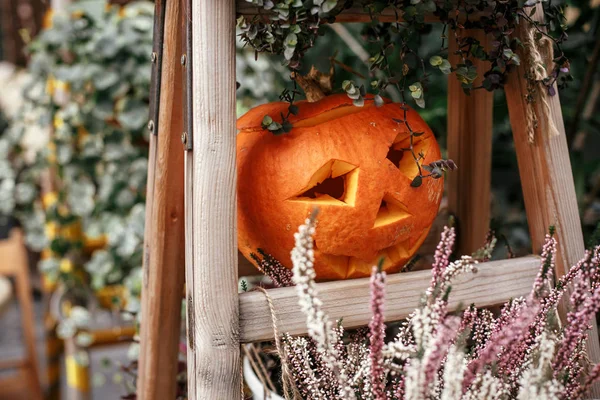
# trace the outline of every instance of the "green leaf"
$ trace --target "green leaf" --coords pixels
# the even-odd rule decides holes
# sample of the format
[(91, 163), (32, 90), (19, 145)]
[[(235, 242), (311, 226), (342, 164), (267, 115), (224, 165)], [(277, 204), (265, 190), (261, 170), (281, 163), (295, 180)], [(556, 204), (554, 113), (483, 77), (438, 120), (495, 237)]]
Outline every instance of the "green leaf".
[(294, 47), (296, 46), (298, 42), (298, 38), (296, 34), (291, 32), (286, 37), (284, 43), (285, 46), (290, 47)]
[(263, 119), (262, 124), (265, 128), (266, 127), (273, 123), (273, 119), (268, 115), (265, 115)]
[(417, 175), (412, 181), (410, 185), (412, 187), (420, 187), (422, 184), (422, 177), (419, 175)]
[(272, 122), (272, 123), (268, 125), (267, 129), (271, 131), (277, 131), (281, 129), (282, 129), (282, 125), (280, 123), (276, 122)]
[(321, 7), (321, 8), (324, 13), (328, 13), (334, 9), (337, 5), (337, 0), (326, 0), (322, 6)]
[(443, 58), (437, 55), (436, 56), (432, 56), (429, 61), (432, 66), (441, 66), (444, 60)]
[(360, 107), (364, 106), (364, 98), (361, 96), (360, 96), (356, 99), (354, 99), (353, 104), (355, 106)]
[(95, 87), (99, 90), (104, 90), (116, 84), (119, 80), (119, 74), (114, 71), (106, 71), (94, 76), (93, 81)]

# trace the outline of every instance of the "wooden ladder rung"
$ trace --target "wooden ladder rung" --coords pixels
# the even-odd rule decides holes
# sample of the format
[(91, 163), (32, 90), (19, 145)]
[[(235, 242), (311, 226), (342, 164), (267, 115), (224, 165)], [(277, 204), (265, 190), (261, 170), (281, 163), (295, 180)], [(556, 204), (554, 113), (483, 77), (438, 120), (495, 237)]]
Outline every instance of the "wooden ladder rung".
[[(371, 15), (362, 6), (354, 6), (342, 11), (336, 18), (335, 22), (344, 23), (371, 22)], [(236, 0), (236, 13), (247, 17), (264, 16), (266, 20), (269, 14), (265, 12), (262, 8), (256, 6), (246, 0)], [(378, 20), (382, 22), (391, 22), (402, 21), (402, 14), (397, 13), (391, 6), (378, 13)], [(432, 14), (427, 14), (425, 17), (425, 22), (439, 22), (439, 18)], [(479, 14), (475, 13), (469, 15), (469, 20), (472, 21), (479, 18)]]
[[(520, 258), (487, 262), (478, 265), (476, 274), (464, 274), (453, 285), (449, 303), (451, 309), (468, 306), (473, 303), (480, 307), (489, 306), (503, 303), (512, 298), (528, 294), (538, 271), (540, 257), (528, 256)], [(319, 297), (323, 303), (323, 308), (332, 320), (343, 319), (344, 328), (352, 328), (367, 325), (371, 318), (369, 284), (369, 278), (317, 283)], [(386, 321), (395, 321), (403, 319), (418, 307), (419, 301), (430, 282), (431, 272), (427, 270), (389, 275), (386, 284)], [(273, 336), (271, 313), (264, 293), (255, 291), (239, 294), (240, 323), (240, 342), (245, 343), (272, 340)], [(307, 334), (306, 319), (298, 304), (296, 287), (270, 289), (268, 292), (273, 301), (278, 321), (277, 326), (280, 332), (295, 335)]]

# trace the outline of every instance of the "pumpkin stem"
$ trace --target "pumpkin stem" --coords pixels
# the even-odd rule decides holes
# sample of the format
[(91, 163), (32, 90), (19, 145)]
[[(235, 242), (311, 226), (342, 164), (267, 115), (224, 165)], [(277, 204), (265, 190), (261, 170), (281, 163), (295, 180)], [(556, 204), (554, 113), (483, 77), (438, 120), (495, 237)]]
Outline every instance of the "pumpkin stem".
[(308, 102), (316, 102), (322, 99), (332, 92), (334, 73), (334, 67), (332, 62), (329, 73), (322, 73), (313, 66), (311, 68), (307, 75), (302, 75), (294, 71), (291, 74), (291, 79), (295, 80), (296, 82), (304, 92), (306, 98)]

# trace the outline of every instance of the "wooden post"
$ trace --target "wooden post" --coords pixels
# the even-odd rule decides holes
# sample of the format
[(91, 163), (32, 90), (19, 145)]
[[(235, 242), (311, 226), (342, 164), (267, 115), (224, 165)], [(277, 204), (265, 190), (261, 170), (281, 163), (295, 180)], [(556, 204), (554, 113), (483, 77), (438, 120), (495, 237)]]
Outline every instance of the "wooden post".
[(241, 397), (241, 365), (240, 361), (236, 234), (236, 156), (235, 53), (235, 0), (205, 0), (191, 2), (192, 40), (191, 65), (186, 66), (193, 68), (191, 116), (193, 120), (191, 143), (194, 148), (186, 154), (186, 258), (189, 399), (236, 399)]
[[(534, 253), (540, 253), (549, 226), (555, 226), (558, 245), (556, 272), (558, 276), (564, 275), (584, 254), (583, 238), (563, 120), (558, 94), (550, 97), (538, 86), (535, 98), (535, 113), (538, 123), (532, 144), (528, 140), (529, 134), (526, 111), (529, 106), (526, 100), (527, 89), (526, 68), (529, 64), (530, 53), (520, 51), (521, 64), (510, 74), (505, 88), (518, 162), (529, 227)], [(596, 321), (591, 320), (592, 327), (587, 343), (588, 356), (593, 363), (600, 362), (600, 351)], [(552, 49), (542, 45), (539, 49), (546, 66), (552, 66)], [(524, 21), (518, 28), (518, 37), (524, 42), (530, 25)], [(600, 398), (600, 388), (596, 384), (590, 393), (593, 398)], [(534, 19), (542, 21), (543, 11), (539, 4)], [(559, 311), (564, 315), (569, 296), (565, 296)], [(549, 127), (552, 122), (560, 134), (552, 136)], [(549, 113), (542, 104), (544, 100), (548, 102)]]
[[(162, 57), (152, 56), (156, 63), (163, 62), (157, 70), (161, 75), (160, 86), (156, 88), (156, 100), (161, 99), (158, 108), (158, 118), (150, 136), (150, 147), (144, 251), (144, 283), (142, 293), (142, 323), (140, 329), (140, 353), (137, 398), (147, 400), (176, 398), (176, 378), (178, 370), (178, 347), (180, 336), (181, 313), (184, 273), (184, 219), (183, 154), (180, 138), (183, 128), (181, 63), (181, 4), (178, 0), (166, 2), (164, 18), (164, 38), (155, 37), (155, 47), (162, 47)], [(157, 2), (156, 7), (161, 8), (161, 2)], [(160, 28), (154, 32), (163, 32)]]
[[(491, 192), (491, 161), (493, 118), (493, 93), (481, 89), (473, 90), (469, 96), (464, 93), (456, 77), (453, 73), (448, 80), (448, 157), (456, 162), (458, 170), (447, 175), (448, 189), (448, 211), (457, 217), (458, 225), (458, 254), (470, 254), (482, 246), (489, 228)], [(470, 36), (478, 40), (484, 47), (488, 46), (489, 38), (482, 30), (465, 30), (459, 34), (464, 37)], [(450, 34), (449, 41), (449, 61), (454, 65), (460, 62), (460, 55), (454, 54), (458, 50), (455, 38)], [(480, 74), (474, 85), (479, 86), (482, 80), (482, 71), (486, 70), (489, 63), (474, 58), (473, 62)]]

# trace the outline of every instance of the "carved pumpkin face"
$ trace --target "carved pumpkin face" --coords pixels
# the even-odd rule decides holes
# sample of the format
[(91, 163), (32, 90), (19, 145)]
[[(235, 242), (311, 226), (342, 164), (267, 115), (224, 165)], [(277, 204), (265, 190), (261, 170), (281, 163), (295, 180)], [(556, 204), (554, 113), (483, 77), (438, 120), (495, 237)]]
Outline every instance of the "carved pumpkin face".
[[(443, 189), (443, 179), (426, 178), (420, 187), (410, 187), (411, 182), (418, 173), (417, 166), (409, 150), (410, 136), (404, 124), (392, 120), (403, 120), (405, 114), (398, 104), (388, 103), (378, 108), (370, 101), (362, 107), (355, 107), (346, 94), (329, 96), (315, 103), (298, 102), (299, 114), (290, 118), (293, 128), (289, 133), (276, 136), (260, 127), (265, 115), (277, 116), (287, 113), (288, 104), (283, 102), (266, 104), (253, 109), (238, 120), (237, 154), (238, 170), (238, 242), (240, 251), (248, 258), (260, 248), (280, 261), (287, 267), (291, 267), (290, 252), (294, 244), (293, 234), (316, 206), (320, 209), (315, 237), (315, 270), (319, 279), (339, 279), (369, 276), (373, 265), (384, 257), (383, 269), (392, 272), (399, 270), (416, 251), (425, 238), (438, 211)], [(432, 131), (414, 110), (408, 110), (407, 117), (413, 131), (425, 133), (413, 139), (415, 154), (423, 153), (424, 159), (419, 163), (427, 164), (440, 158), (440, 151)]]

